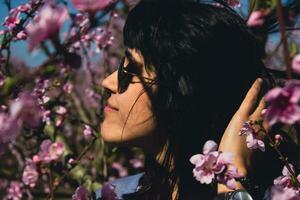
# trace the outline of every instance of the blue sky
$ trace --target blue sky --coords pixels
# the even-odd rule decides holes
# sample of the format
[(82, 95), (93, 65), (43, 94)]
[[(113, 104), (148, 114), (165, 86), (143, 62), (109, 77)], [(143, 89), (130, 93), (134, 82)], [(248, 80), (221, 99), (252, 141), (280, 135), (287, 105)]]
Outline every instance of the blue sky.
[[(26, 42), (22, 42), (24, 41), (20, 42), (17, 42), (12, 44), (11, 48), (12, 56), (15, 57), (20, 57), (25, 60), (26, 63), (31, 66), (36, 66), (37, 64), (42, 62), (43, 58), (43, 56), (39, 55), (40, 56), (34, 55), (36, 56), (30, 55), (29, 55), (27, 51), (26, 52), (27, 46)], [(1, 0), (0, 3), (0, 22), (3, 23), (5, 17), (7, 16), (8, 12), (7, 7), (3, 4), (4, 0)], [(12, 3), (12, 7), (17, 7), (15, 6), (22, 4), (20, 3), (25, 3), (28, 1), (24, 0), (12, 0), (11, 3)], [(2, 26), (0, 29), (3, 28)]]
[[(45, 62), (46, 56), (40, 51), (35, 51), (32, 53), (30, 53), (27, 51), (28, 47), (27, 42), (23, 41), (19, 41), (11, 44), (11, 53), (12, 57), (16, 57), (20, 58), (25, 61), (25, 62), (28, 66), (33, 67), (37, 66), (43, 62), (44, 60)], [(7, 8), (4, 3), (3, 5), (4, 0), (0, 0), (0, 22), (3, 23), (4, 19), (8, 14), (8, 12)], [(21, 4), (24, 3), (29, 2), (26, 0), (11, 0), (12, 6), (13, 8), (16, 7)], [(74, 8), (70, 3), (70, 6), (69, 6), (71, 10), (74, 10)], [(4, 28), (0, 26), (0, 30)]]
[[(11, 47), (12, 56), (15, 57), (19, 57), (25, 61), (28, 66), (33, 67), (38, 65), (44, 61), (46, 57), (45, 56), (41, 51), (36, 51), (30, 54), (27, 50), (27, 43), (23, 41), (18, 41), (20, 42), (13, 43)], [(4, 0), (0, 0), (0, 23), (2, 23), (7, 15), (8, 13), (7, 7), (3, 4)], [(250, 0), (241, 0), (241, 2), (243, 6), (238, 12), (242, 12), (244, 17), (247, 12), (248, 2)], [(23, 3), (27, 3), (27, 0), (11, 0), (12, 6), (13, 8)], [(70, 2), (69, 8), (73, 11), (75, 10), (72, 4)], [(282, 0), (283, 3), (285, 3), (292, 0)], [(0, 26), (0, 30), (4, 28)], [(66, 0), (69, 1), (71, 0)], [(300, 19), (299, 22), (300, 24)]]

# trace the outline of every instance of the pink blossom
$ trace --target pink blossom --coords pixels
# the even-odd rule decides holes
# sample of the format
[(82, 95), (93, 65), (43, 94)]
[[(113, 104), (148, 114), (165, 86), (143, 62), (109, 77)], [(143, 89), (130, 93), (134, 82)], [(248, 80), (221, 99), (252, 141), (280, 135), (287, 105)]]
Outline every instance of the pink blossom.
[(101, 191), (103, 200), (117, 200), (117, 196), (115, 192), (115, 186), (113, 184), (107, 183), (109, 184), (105, 184), (102, 189)]
[(270, 192), (271, 200), (300, 200), (299, 190), (297, 190), (293, 188), (286, 188), (279, 186), (275, 185), (271, 187)]
[(40, 162), (41, 161), (39, 156), (38, 155), (34, 155), (32, 159), (33, 163), (35, 163), (35, 164)]
[(236, 8), (234, 7), (240, 7), (240, 0), (226, 0), (229, 6)]
[(62, 125), (64, 118), (60, 116), (58, 116), (55, 120), (55, 126), (58, 127)]
[(50, 123), (51, 110), (47, 110), (43, 112), (42, 122), (43, 121), (44, 123), (45, 121), (48, 126)]
[(57, 110), (56, 111), (57, 114), (62, 115), (63, 115), (67, 113), (67, 109), (63, 106), (59, 106)]
[(292, 68), (294, 72), (300, 74), (300, 54), (296, 55), (293, 59), (292, 64)]
[(29, 50), (30, 51), (31, 51), (41, 42), (45, 40), (54, 35), (57, 35), (60, 27), (65, 21), (68, 17), (68, 11), (66, 7), (60, 6), (52, 7), (54, 6), (45, 5), (31, 23), (27, 25), (26, 30), (28, 34)]
[(3, 25), (7, 27), (9, 28), (7, 29), (11, 29), (10, 30), (14, 28), (19, 24), (21, 20), (20, 19), (20, 14), (19, 12), (15, 10), (11, 10), (9, 16), (8, 15), (5, 19), (5, 21)]
[(52, 144), (49, 149), (49, 153), (52, 160), (56, 160), (60, 159), (60, 158), (62, 155), (64, 151), (64, 144), (61, 142), (56, 142)]
[(264, 10), (257, 10), (253, 12), (252, 12), (247, 22), (248, 27), (257, 27), (262, 26), (265, 22), (265, 18), (267, 14), (268, 13)]
[(120, 177), (124, 177), (128, 175), (128, 171), (127, 168), (126, 168), (119, 162), (113, 162), (111, 166), (113, 169), (117, 170)]
[(31, 161), (28, 161), (26, 166), (23, 172), (22, 179), (22, 180), (25, 185), (29, 185), (31, 188), (35, 187), (37, 181), (39, 176), (39, 173), (38, 173), (36, 165), (30, 160)]
[(216, 151), (218, 146), (214, 141), (210, 140), (209, 140), (204, 144), (203, 149), (203, 154), (208, 154), (209, 152)]
[(45, 104), (50, 101), (50, 97), (46, 96), (42, 96), (42, 104)]
[(72, 92), (73, 88), (73, 87), (72, 83), (68, 82), (63, 86), (63, 90), (67, 93), (70, 94)]
[(90, 126), (88, 125), (84, 125), (84, 131), (83, 132), (84, 136), (88, 138), (89, 136), (90, 138), (92, 134), (92, 130)]
[(13, 101), (10, 106), (10, 111), (11, 117), (19, 121), (17, 122), (20, 123), (24, 122), (31, 127), (35, 128), (39, 126), (41, 121), (42, 115), (42, 113), (40, 107), (39, 107), (37, 98), (27, 92), (24, 92), (20, 94), (18, 98)]
[(233, 190), (236, 189), (236, 179), (239, 178), (243, 177), (239, 172), (238, 174), (238, 169), (235, 167), (231, 165), (229, 165), (225, 173), (224, 173), (217, 177), (218, 178), (218, 182), (223, 184), (227, 186), (228, 188)]
[[(289, 171), (287, 167), (285, 165), (282, 171), (282, 176), (277, 177), (274, 181), (274, 185), (278, 185), (282, 187), (293, 187), (292, 176)], [(289, 165), (290, 167), (293, 172), (294, 172), (294, 169), (292, 165), (290, 163)], [(299, 179), (300, 182), (300, 176), (296, 177)]]
[(27, 35), (25, 31), (21, 31), (17, 34), (16, 38), (20, 40), (24, 40), (27, 39)]
[(280, 134), (276, 134), (274, 137), (275, 144), (280, 144), (283, 139), (283, 138)]
[(214, 168), (215, 164), (216, 164), (219, 153), (217, 152), (213, 153), (211, 153), (207, 155), (203, 156), (202, 154), (194, 155), (190, 160), (192, 164), (198, 163), (193, 170), (194, 177), (201, 183), (204, 184), (209, 184), (215, 179), (215, 175)]
[(72, 200), (87, 200), (91, 199), (89, 197), (89, 193), (84, 187), (81, 186), (77, 187), (77, 188), (74, 195), (72, 195)]
[(32, 7), (31, 8), (31, 4), (27, 3), (26, 4), (22, 4), (17, 7), (17, 10), (21, 12), (26, 12), (30, 11)]
[(280, 88), (278, 87), (274, 88), (268, 92), (265, 96), (265, 100), (269, 103), (269, 105), (263, 115), (266, 121), (268, 121), (270, 125), (273, 125), (278, 122), (289, 124), (293, 124), (298, 121), (300, 120), (300, 108), (298, 104), (298, 103), (300, 99), (300, 81), (296, 80), (292, 80), (292, 81), (287, 82), (284, 88)]
[(5, 199), (20, 200), (22, 199), (23, 195), (23, 184), (21, 182), (17, 181), (12, 181), (10, 184), (9, 188), (7, 188), (7, 194), (5, 198)]
[(17, 137), (20, 131), (21, 126), (21, 122), (10, 116), (6, 114), (2, 113), (0, 113), (0, 142), (3, 145), (12, 141)]
[(113, 3), (116, 1), (114, 0), (72, 0), (73, 3), (76, 9), (78, 9), (80, 11), (95, 12), (99, 10), (102, 10), (108, 7)]
[(58, 161), (61, 157), (64, 152), (64, 145), (63, 143), (59, 141), (54, 143), (51, 142), (51, 140), (47, 139), (43, 141), (40, 147), (40, 151), (39, 151), (38, 155), (40, 159), (40, 161), (47, 163), (48, 163), (52, 161)]
[(210, 184), (214, 179), (221, 183), (226, 185), (230, 188), (235, 188), (235, 178), (242, 177), (238, 173), (236, 168), (232, 166), (233, 160), (233, 154), (228, 152), (222, 153), (216, 150), (218, 145), (213, 141), (207, 141), (203, 148), (203, 154), (196, 154), (190, 158), (190, 162), (196, 166), (193, 170), (194, 177), (202, 184)]
[(130, 161), (130, 164), (134, 167), (132, 168), (138, 169), (139, 168), (143, 168), (144, 166), (144, 161), (143, 163), (142, 159), (138, 158), (132, 158), (134, 159), (130, 159), (129, 163)]
[(264, 152), (265, 150), (265, 145), (263, 141), (259, 139), (258, 139), (257, 135), (258, 135), (252, 127), (250, 121), (246, 121), (248, 122), (245, 122), (241, 130), (240, 131), (239, 135), (246, 135), (246, 143), (248, 148), (251, 149), (257, 149), (257, 148)]
[(76, 160), (72, 158), (71, 157), (68, 161), (69, 164), (72, 165), (76, 164)]

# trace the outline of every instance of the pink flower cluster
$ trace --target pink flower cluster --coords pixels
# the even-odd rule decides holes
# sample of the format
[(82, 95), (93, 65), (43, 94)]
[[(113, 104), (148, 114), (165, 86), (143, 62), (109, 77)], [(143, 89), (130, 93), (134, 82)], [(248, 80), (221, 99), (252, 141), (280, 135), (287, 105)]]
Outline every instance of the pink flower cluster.
[(26, 32), (28, 33), (29, 51), (31, 51), (41, 42), (53, 36), (58, 34), (60, 28), (69, 16), (67, 8), (63, 6), (57, 6), (45, 5), (34, 18), (33, 21), (26, 26)]
[(203, 154), (196, 154), (190, 158), (190, 162), (196, 166), (193, 170), (193, 173), (196, 180), (203, 184), (210, 184), (214, 180), (225, 185), (232, 190), (236, 188), (236, 179), (243, 177), (238, 172), (237, 168), (233, 166), (233, 154), (226, 152), (221, 152), (217, 151), (217, 145), (214, 141), (210, 140), (205, 143), (203, 150)]
[(32, 189), (33, 188), (36, 186), (36, 182), (37, 182), (39, 177), (39, 173), (38, 173), (36, 164), (31, 160), (29, 158), (27, 161), (26, 167), (24, 169), (22, 177), (22, 180), (25, 185), (29, 185)]
[[(37, 102), (37, 98), (30, 94), (26, 92), (20, 94), (18, 98), (11, 102), (9, 109), (9, 113), (4, 112), (0, 112), (0, 142), (1, 146), (5, 146), (8, 143), (14, 140), (18, 135), (23, 124), (25, 124), (33, 128), (38, 127), (41, 121), (41, 110)], [(4, 150), (4, 148), (1, 149)]]
[(227, 0), (228, 5), (235, 8), (236, 7), (240, 7), (241, 3), (240, 5), (240, 0)]
[(76, 189), (76, 190), (74, 194), (73, 196), (72, 194), (72, 200), (87, 200), (91, 199), (89, 197), (89, 193), (84, 187), (80, 186)]
[(265, 150), (265, 145), (263, 141), (258, 138), (258, 135), (253, 128), (251, 124), (251, 121), (248, 121), (244, 123), (242, 128), (239, 133), (240, 136), (245, 135), (246, 135), (246, 143), (248, 148), (253, 149), (257, 149), (257, 148), (264, 152)]
[(113, 184), (107, 183), (109, 184), (105, 184), (101, 190), (103, 200), (117, 200), (117, 196), (115, 192), (115, 186)]
[[(285, 165), (282, 171), (282, 176), (279, 177), (274, 180), (274, 184), (271, 189), (270, 191), (270, 195), (272, 200), (300, 200), (300, 188), (295, 186), (295, 185), (293, 182), (292, 177), (289, 171)], [(290, 163), (289, 165), (293, 172), (294, 172), (293, 166)], [(298, 181), (300, 181), (300, 175), (297, 176)]]
[(292, 68), (295, 73), (300, 74), (300, 54), (297, 54), (293, 59), (292, 64)]
[(288, 82), (287, 82), (285, 86), (286, 87), (280, 88), (281, 87), (276, 87), (271, 90), (265, 95), (265, 99), (269, 104), (269, 105), (266, 110), (263, 114), (264, 119), (271, 125), (273, 125), (278, 122), (284, 123), (287, 124), (293, 124), (299, 121), (300, 119), (300, 108), (299, 104), (300, 96), (300, 81), (298, 80), (292, 80)]
[(11, 180), (10, 185), (7, 189), (7, 194), (4, 198), (3, 200), (21, 200), (23, 196), (23, 184), (21, 182), (17, 181), (12, 181)]
[(252, 28), (253, 27), (258, 27), (262, 26), (265, 22), (265, 18), (268, 14), (268, 12), (264, 10), (257, 10), (253, 12), (252, 12), (247, 22), (247, 26)]
[(20, 16), (22, 12), (28, 12), (32, 9), (32, 5), (28, 3), (24, 4), (23, 4), (14, 9), (11, 9), (9, 12), (9, 16), (6, 17), (3, 25), (7, 27), (10, 30), (14, 29), (21, 21), (21, 20)]
[(80, 0), (72, 0), (74, 7), (80, 11), (84, 11), (94, 13), (94, 12), (102, 10), (108, 7), (116, 1), (114, 0)]
[(87, 139), (91, 137), (93, 133), (93, 132), (92, 128), (88, 125), (85, 124), (84, 127), (83, 133), (84, 135)]
[[(109, 30), (105, 29), (99, 27), (99, 28), (96, 29), (88, 33), (82, 32), (80, 32), (81, 36), (80, 35), (80, 40), (75, 42), (72, 46), (72, 49), (79, 50), (80, 48), (81, 50), (82, 44), (84, 48), (90, 48), (94, 43), (96, 46), (96, 52), (100, 53), (100, 50), (111, 45), (114, 39), (114, 38)], [(71, 33), (73, 35), (74, 35), (78, 34), (76, 30), (74, 28)]]
[(4, 30), (0, 31), (0, 34), (4, 34), (8, 32), (9, 32), (14, 36), (13, 40), (23, 40), (27, 39), (27, 35), (26, 31), (23, 30), (22, 25), (26, 23), (26, 21), (22, 15), (24, 13), (28, 14), (29, 13), (41, 2), (38, 1), (29, 1), (29, 3), (22, 4), (17, 7), (10, 10), (9, 13), (9, 14), (5, 19), (3, 26), (7, 27), (8, 30)]
[(31, 188), (35, 187), (39, 177), (38, 166), (41, 164), (46, 164), (52, 162), (56, 162), (60, 160), (62, 155), (64, 152), (64, 144), (60, 141), (52, 143), (51, 140), (47, 139), (42, 142), (42, 143), (40, 147), (40, 150), (38, 154), (33, 156), (32, 161), (31, 159), (27, 159), (26, 165), (23, 172), (22, 179), (22, 180), (25, 185), (29, 185)]
[(43, 141), (40, 147), (40, 151), (39, 151), (38, 155), (33, 156), (33, 162), (37, 163), (41, 162), (45, 163), (49, 163), (53, 161), (57, 161), (60, 160), (64, 152), (64, 145), (63, 143), (59, 141), (52, 143), (52, 141), (48, 139), (47, 139)]
[(128, 169), (125, 167), (124, 167), (122, 163), (118, 162), (114, 162), (111, 164), (111, 168), (116, 170), (118, 173), (119, 177), (124, 177), (128, 175)]

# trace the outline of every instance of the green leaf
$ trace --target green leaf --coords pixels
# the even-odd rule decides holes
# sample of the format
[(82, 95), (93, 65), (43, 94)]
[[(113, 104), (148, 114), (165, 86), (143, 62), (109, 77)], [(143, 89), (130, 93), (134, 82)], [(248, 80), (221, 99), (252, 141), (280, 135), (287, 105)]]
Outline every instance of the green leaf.
[(296, 129), (292, 126), (288, 125), (286, 125), (282, 127), (282, 130), (288, 137), (290, 139), (296, 144), (298, 145), (299, 143), (298, 137)]
[(292, 42), (290, 45), (290, 57), (295, 57), (293, 56), (297, 55), (298, 51), (297, 44), (296, 42)]
[(1, 46), (3, 42), (5, 37), (3, 33), (1, 36), (0, 34), (0, 46)]
[(16, 85), (18, 81), (17, 78), (13, 77), (6, 77), (4, 81), (4, 85), (3, 86), (2, 91), (5, 96), (10, 94), (11, 90), (14, 89), (14, 88)]
[(55, 130), (55, 128), (53, 124), (52, 123), (48, 125), (45, 125), (44, 130), (43, 132), (47, 135), (51, 137), (52, 138), (54, 134)]
[(97, 182), (93, 182), (91, 187), (92, 191), (96, 191), (97, 190), (103, 186), (101, 183)]
[(81, 182), (82, 179), (86, 173), (86, 169), (81, 165), (78, 165), (72, 169), (69, 174), (70, 174), (71, 177), (76, 180), (80, 182)]
[(53, 65), (48, 65), (48, 66), (44, 68), (43, 75), (46, 76), (50, 76), (54, 74), (56, 70), (56, 67)]

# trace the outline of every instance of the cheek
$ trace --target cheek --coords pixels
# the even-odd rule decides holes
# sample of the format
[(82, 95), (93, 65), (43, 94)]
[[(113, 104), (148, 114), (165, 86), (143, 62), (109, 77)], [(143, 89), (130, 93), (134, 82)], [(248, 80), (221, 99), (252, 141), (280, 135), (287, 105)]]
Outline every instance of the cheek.
[(141, 88), (138, 93), (129, 89), (123, 94), (117, 96), (116, 100), (117, 100), (119, 110), (116, 112), (107, 113), (101, 127), (101, 134), (104, 140), (108, 142), (117, 143), (131, 143), (135, 145), (139, 146), (139, 142), (145, 139), (150, 137), (154, 134), (156, 127), (156, 123), (151, 110), (151, 105), (150, 100), (148, 96), (145, 92), (140, 95)]

